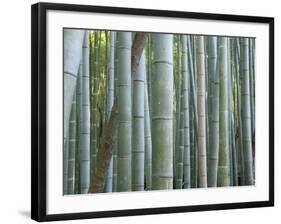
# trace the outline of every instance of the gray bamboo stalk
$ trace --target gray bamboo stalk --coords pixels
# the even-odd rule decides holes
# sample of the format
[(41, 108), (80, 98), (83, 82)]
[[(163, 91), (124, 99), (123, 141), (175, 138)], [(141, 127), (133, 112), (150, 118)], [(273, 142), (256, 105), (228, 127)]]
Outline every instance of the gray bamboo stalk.
[(145, 149), (145, 168), (144, 166), (145, 172), (145, 180), (146, 190), (151, 190), (152, 188), (152, 152), (151, 133), (150, 116), (149, 103), (148, 92), (147, 79), (145, 76), (144, 91), (144, 129)]
[(219, 106), (220, 104), (219, 131), (220, 135), (219, 154), (218, 177), (217, 186), (230, 186), (229, 161), (229, 132), (228, 109), (228, 91), (229, 91), (228, 87), (228, 83), (229, 73), (227, 59), (228, 43), (227, 45), (228, 39), (225, 37), (219, 37), (219, 65), (220, 87), (220, 101)]
[(232, 153), (233, 155), (232, 154), (233, 162), (233, 186), (238, 186), (238, 179), (237, 162), (237, 149), (235, 139), (234, 123), (234, 119), (232, 116), (231, 128), (232, 134), (231, 138), (232, 136), (232, 145), (233, 149)]
[(234, 63), (235, 51), (233, 43), (234, 43), (234, 38), (230, 38), (232, 39), (229, 39), (229, 45), (230, 69), (230, 80), (229, 80), (231, 88), (230, 91), (231, 91), (230, 104), (230, 112), (231, 110), (230, 117), (230, 128), (231, 132), (230, 139), (231, 137), (232, 157), (232, 186), (238, 186), (237, 164), (237, 152), (235, 134), (235, 123), (236, 107), (236, 103), (235, 82), (235, 68)]
[(191, 186), (191, 173), (190, 168), (191, 170), (190, 159), (190, 109), (189, 96), (190, 76), (188, 67), (191, 66), (188, 64), (187, 53), (187, 39), (186, 35), (183, 35), (182, 38), (182, 64), (183, 86), (183, 108), (184, 116), (183, 120), (184, 126), (184, 153), (183, 164), (184, 184), (184, 188), (190, 188)]
[(65, 196), (68, 192), (67, 191), (68, 188), (67, 185), (68, 169), (68, 164), (69, 148), (69, 137), (68, 135), (65, 139), (63, 153), (63, 193)]
[(149, 103), (149, 114), (151, 114), (151, 87), (152, 65), (152, 41), (151, 34), (148, 34), (147, 43), (148, 41), (148, 59), (147, 66), (148, 64), (147, 68), (148, 66), (147, 75), (147, 87)]
[(118, 128), (118, 136), (117, 165), (117, 192), (126, 191), (131, 191), (131, 134), (131, 123), (132, 118), (131, 107), (131, 46), (132, 38), (130, 32), (120, 32), (118, 35), (118, 58), (119, 62), (118, 69), (118, 109), (119, 107), (118, 116), (119, 123)]
[[(107, 109), (106, 120), (108, 120), (111, 112), (114, 101), (114, 65), (115, 45), (115, 33), (116, 32), (112, 31), (110, 33), (110, 56), (108, 69), (107, 84)], [(107, 176), (105, 186), (105, 192), (112, 192), (113, 186), (113, 156), (112, 156), (107, 172)]]
[(152, 90), (151, 97), (152, 95), (152, 189), (173, 189), (173, 133), (172, 134), (173, 126), (173, 35), (167, 34), (152, 34), (153, 41), (154, 57), (153, 65)]
[(144, 191), (144, 163), (145, 159), (144, 158), (145, 154), (144, 129), (144, 83), (146, 75), (145, 54), (145, 50), (143, 50), (136, 73), (136, 74), (133, 78), (133, 109), (132, 114), (133, 112), (133, 119), (132, 142), (132, 191)]
[(208, 37), (208, 62), (209, 74), (212, 87), (211, 88), (212, 94), (211, 92), (212, 97), (211, 102), (211, 110), (212, 112), (211, 117), (210, 134), (209, 132), (210, 138), (210, 147), (208, 159), (208, 187), (217, 187), (217, 172), (218, 168), (219, 146), (219, 74), (217, 70), (217, 62), (218, 64), (217, 55), (217, 37), (211, 36), (213, 37)]
[(241, 101), (241, 97), (240, 76), (241, 76), (239, 60), (240, 62), (240, 47), (239, 38), (236, 38), (235, 43), (235, 62), (236, 72), (236, 76), (237, 84), (236, 82), (237, 88), (237, 98), (238, 122), (238, 146), (239, 144), (238, 150), (239, 148), (238, 152), (239, 156), (238, 155), (239, 161), (239, 168), (240, 180), (240, 184), (243, 185), (245, 184), (245, 180), (244, 169), (245, 171), (244, 164), (243, 147), (243, 143), (242, 116)]
[(240, 58), (241, 66), (242, 81), (241, 83), (242, 105), (242, 119), (243, 141), (243, 149), (244, 163), (245, 171), (244, 169), (245, 179), (245, 185), (253, 185), (254, 182), (253, 177), (253, 171), (252, 148), (252, 144), (251, 125), (251, 121), (250, 98), (250, 83), (249, 64), (249, 39), (247, 38), (242, 38), (240, 39), (241, 43), (241, 60)]
[(68, 167), (67, 186), (67, 193), (70, 194), (74, 194), (74, 190), (75, 184), (74, 179), (75, 181), (75, 167), (76, 157), (75, 159), (76, 153), (77, 143), (76, 139), (77, 137), (76, 128), (77, 130), (76, 123), (76, 93), (75, 91), (72, 103), (71, 116), (70, 115), (69, 134), (69, 142)]
[(81, 80), (82, 84), (81, 99), (82, 110), (81, 117), (81, 127), (80, 138), (81, 142), (80, 161), (80, 185), (81, 193), (88, 193), (89, 186), (90, 182), (90, 116), (89, 93), (89, 46), (88, 41), (89, 43), (89, 38), (88, 31), (85, 31), (83, 46), (82, 63), (83, 67), (83, 71)]
[(253, 51), (254, 45), (254, 40), (255, 39), (251, 38), (249, 40), (249, 68), (250, 80), (249, 78), (250, 84), (250, 94), (251, 112), (251, 130), (252, 136), (255, 130), (255, 107), (254, 90), (254, 78), (255, 80), (254, 73), (254, 49)]
[(229, 127), (228, 125), (229, 131), (228, 130), (229, 138), (229, 164), (230, 182), (230, 186), (233, 186), (234, 178), (233, 159), (233, 148), (232, 135), (233, 137), (231, 125), (232, 125), (232, 112), (233, 114), (232, 100), (233, 96), (232, 95), (232, 73), (231, 68), (230, 43), (230, 38), (228, 38), (227, 41), (227, 59), (228, 77), (228, 119)]
[[(194, 122), (193, 107), (191, 103), (190, 105), (190, 162), (191, 166), (190, 170), (191, 176), (191, 188), (196, 188), (197, 179), (196, 168), (196, 159), (195, 155), (196, 151), (194, 139), (195, 135), (194, 134)], [(190, 97), (191, 95), (191, 89), (190, 91)]]
[(196, 39), (197, 46), (196, 50), (197, 62), (196, 60), (197, 67), (198, 93), (197, 91), (198, 97), (198, 116), (199, 114), (198, 123), (198, 153), (199, 165), (198, 169), (199, 181), (199, 187), (207, 187), (207, 169), (206, 146), (206, 112), (205, 114), (206, 108), (206, 101), (205, 90), (206, 92), (205, 83), (205, 61), (204, 40), (204, 36), (197, 36)]
[(83, 42), (84, 32), (83, 30), (71, 29), (64, 29), (64, 44), (63, 48), (64, 58), (63, 56), (64, 64), (64, 119), (64, 145), (68, 134), (69, 125), (69, 121), (73, 97), (76, 84), (77, 76), (80, 62), (81, 58), (81, 51)]

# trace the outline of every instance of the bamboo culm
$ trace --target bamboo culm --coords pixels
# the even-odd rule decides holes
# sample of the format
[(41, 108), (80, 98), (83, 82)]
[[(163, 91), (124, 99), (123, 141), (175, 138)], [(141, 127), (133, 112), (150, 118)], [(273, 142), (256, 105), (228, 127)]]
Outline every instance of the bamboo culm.
[(80, 152), (80, 190), (82, 194), (87, 193), (90, 185), (90, 119), (89, 84), (89, 38), (88, 31), (85, 31), (83, 46), (82, 65), (83, 67), (81, 80), (82, 86), (81, 84), (82, 89), (81, 94), (81, 120), (80, 145), (81, 143)]
[(173, 36), (169, 34), (152, 34), (152, 42), (154, 54), (152, 84), (151, 88), (152, 106), (152, 175), (152, 189), (173, 189), (173, 163), (172, 159), (173, 155), (173, 137), (172, 133), (173, 127)]
[(132, 133), (131, 128), (132, 117), (131, 106), (131, 46), (132, 40), (131, 33), (127, 32), (119, 32), (118, 35), (118, 58), (119, 62), (118, 71), (118, 118), (119, 122), (118, 127), (118, 138), (117, 161), (117, 191), (131, 191), (131, 152), (132, 154), (131, 145), (131, 137)]

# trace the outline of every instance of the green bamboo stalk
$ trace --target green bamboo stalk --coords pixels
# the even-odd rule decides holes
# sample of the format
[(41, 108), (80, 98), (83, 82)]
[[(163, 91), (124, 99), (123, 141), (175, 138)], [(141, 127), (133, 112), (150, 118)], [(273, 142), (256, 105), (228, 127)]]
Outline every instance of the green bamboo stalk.
[[(114, 141), (113, 146), (113, 192), (116, 192), (117, 190), (117, 144), (118, 146), (117, 141), (118, 141), (117, 137), (118, 129), (116, 128), (113, 132), (113, 137)], [(115, 40), (114, 38), (115, 43), (114, 60), (114, 96), (116, 102), (117, 93), (118, 91), (117, 85), (118, 79), (117, 70), (118, 72), (118, 34), (119, 33), (115, 32)]]
[(131, 122), (132, 118), (131, 109), (131, 46), (132, 38), (130, 32), (120, 32), (118, 35), (118, 58), (119, 62), (118, 71), (118, 106), (119, 110), (118, 118), (119, 122), (118, 131), (117, 169), (117, 192), (126, 191), (131, 191), (131, 134)]
[[(190, 167), (191, 188), (195, 188), (195, 184), (196, 180), (195, 175), (196, 177), (195, 170), (195, 153), (194, 136), (194, 122), (193, 107), (191, 103), (190, 104), (190, 161), (191, 169)], [(190, 97), (191, 95), (191, 87), (190, 89)]]
[(175, 175), (176, 173), (175, 188), (178, 189), (182, 189), (183, 187), (183, 165), (184, 147), (184, 108), (183, 103), (184, 105), (184, 101), (183, 90), (182, 93), (180, 95), (180, 99), (181, 105), (179, 109), (180, 109), (180, 115), (178, 133), (178, 145), (175, 152), (176, 166), (176, 170)]
[(173, 136), (172, 132), (173, 128), (173, 35), (167, 34), (152, 34), (154, 54), (153, 69), (154, 73), (152, 79), (152, 121), (152, 189), (173, 189), (173, 163), (172, 159), (173, 155)]
[(191, 161), (192, 165), (191, 166), (192, 170), (191, 175), (192, 173), (192, 184), (191, 184), (193, 188), (197, 188), (198, 182), (198, 153), (197, 146), (198, 148), (197, 137), (198, 116), (197, 111), (197, 93), (195, 79), (195, 72), (194, 68), (196, 67), (195, 64), (195, 60), (194, 56), (193, 47), (192, 49), (193, 43), (190, 41), (194, 38), (189, 35), (187, 35), (187, 40), (188, 62), (188, 66), (190, 77), (190, 93), (191, 99), (190, 97), (191, 104), (190, 109), (191, 107), (191, 121), (190, 123), (192, 127), (190, 130), (190, 136), (191, 152), (192, 150), (191, 157)]
[(93, 90), (92, 97), (92, 103), (91, 108), (92, 106), (91, 128), (92, 132), (91, 133), (91, 147), (90, 151), (91, 155), (91, 178), (93, 173), (93, 172), (96, 162), (96, 156), (98, 148), (97, 135), (98, 137), (97, 118), (97, 107), (98, 83), (99, 65), (98, 60), (99, 56), (98, 37), (98, 31), (94, 31), (94, 38), (93, 67), (93, 71), (92, 92)]
[(225, 37), (219, 37), (219, 65), (220, 87), (219, 91), (220, 95), (220, 99), (219, 106), (220, 104), (219, 125), (220, 140), (219, 149), (219, 156), (218, 175), (217, 186), (230, 186), (229, 161), (229, 127), (228, 114), (229, 116), (228, 105), (229, 101), (228, 94), (228, 84), (229, 72), (227, 60), (228, 48), (228, 39)]
[[(108, 69), (107, 84), (107, 106), (106, 104), (107, 108), (106, 120), (108, 120), (109, 119), (113, 104), (114, 100), (114, 64), (115, 44), (115, 32), (111, 31), (110, 34), (110, 56)], [(112, 192), (113, 186), (113, 158), (112, 156), (107, 172), (107, 176), (105, 184), (105, 192)]]
[(237, 103), (236, 99), (235, 76), (236, 76), (235, 71), (235, 62), (234, 64), (235, 58), (234, 38), (229, 39), (230, 48), (229, 46), (230, 52), (230, 63), (231, 77), (230, 81), (231, 85), (231, 92), (232, 96), (231, 97), (232, 107), (230, 108), (231, 112), (230, 116), (230, 126), (231, 134), (230, 136), (232, 144), (232, 164), (233, 180), (232, 185), (234, 186), (238, 186), (238, 182), (237, 163), (237, 152), (235, 134), (235, 123), (236, 107), (236, 103)]
[(239, 63), (240, 59), (240, 55), (239, 48), (240, 50), (239, 38), (236, 38), (235, 43), (235, 62), (236, 72), (236, 76), (237, 84), (236, 82), (237, 88), (237, 103), (238, 123), (238, 145), (239, 145), (238, 149), (239, 167), (240, 185), (244, 185), (245, 183), (245, 177), (244, 173), (245, 168), (244, 165), (243, 146), (243, 136), (242, 131), (243, 133), (242, 126), (242, 116), (241, 101), (241, 97), (240, 78), (240, 67)]
[(149, 104), (148, 91), (147, 80), (145, 76), (144, 91), (144, 122), (145, 136), (144, 134), (145, 142), (145, 183), (146, 187), (145, 190), (151, 190), (152, 188), (152, 152), (151, 133), (150, 117), (149, 108)]
[(254, 40), (255, 39), (251, 38), (249, 40), (249, 70), (250, 80), (249, 78), (250, 84), (250, 95), (251, 113), (251, 130), (252, 136), (255, 130), (255, 108), (254, 91), (254, 52), (253, 50)]
[(253, 177), (253, 171), (252, 148), (252, 143), (251, 126), (251, 122), (250, 99), (250, 90), (249, 57), (249, 39), (247, 38), (242, 38), (240, 39), (241, 43), (241, 61), (240, 59), (241, 67), (242, 80), (241, 84), (242, 104), (242, 119), (243, 141), (243, 148), (244, 164), (245, 168), (244, 172), (245, 176), (245, 185), (253, 185), (254, 182)]
[(238, 179), (237, 162), (237, 151), (235, 139), (234, 123), (234, 119), (232, 116), (232, 122), (231, 126), (232, 134), (232, 144), (233, 152), (232, 150), (233, 156), (232, 154), (233, 164), (233, 186), (238, 186)]
[(63, 194), (65, 195), (69, 192), (67, 191), (68, 189), (68, 184), (67, 186), (68, 179), (67, 181), (68, 175), (68, 162), (69, 158), (68, 160), (69, 150), (69, 137), (67, 134), (67, 137), (63, 140), (65, 140), (64, 144), (63, 155)]
[(183, 120), (184, 126), (184, 153), (183, 164), (184, 184), (184, 188), (189, 188), (191, 187), (190, 158), (190, 117), (189, 96), (189, 90), (190, 82), (189, 78), (190, 76), (188, 66), (187, 51), (187, 39), (186, 35), (182, 35), (182, 55), (183, 55), (182, 59), (183, 63), (182, 64), (183, 86), (183, 108), (184, 116)]
[(76, 157), (75, 159), (77, 145), (76, 136), (77, 138), (76, 127), (76, 91), (75, 91), (72, 103), (72, 107), (70, 119), (69, 130), (69, 143), (68, 162), (68, 166), (67, 185), (67, 194), (74, 194), (74, 190), (75, 184), (74, 179), (75, 181), (75, 169)]
[(149, 113), (151, 114), (151, 86), (152, 70), (152, 41), (151, 34), (148, 34), (147, 43), (148, 41), (148, 60), (147, 65), (148, 63), (147, 78), (147, 87), (149, 103), (149, 111), (150, 109)]
[(81, 117), (81, 130), (80, 135), (81, 143), (80, 141), (81, 146), (80, 157), (80, 185), (81, 193), (88, 193), (89, 186), (90, 182), (90, 116), (89, 93), (89, 44), (88, 46), (89, 38), (88, 31), (85, 31), (83, 46), (82, 63), (83, 67), (83, 71), (81, 79), (82, 84), (81, 99), (82, 110)]
[(145, 58), (145, 51), (144, 49), (137, 69), (136, 75), (133, 78), (133, 103), (132, 101), (133, 107), (132, 109), (133, 117), (132, 144), (132, 191), (144, 191), (144, 154), (145, 150), (144, 135), (144, 80), (146, 71)]
[(199, 159), (199, 171), (198, 169), (199, 175), (199, 187), (207, 187), (207, 174), (206, 141), (206, 107), (205, 90), (206, 92), (205, 83), (205, 58), (204, 41), (204, 37), (202, 36), (197, 36), (196, 39), (197, 46), (196, 51), (197, 61), (197, 69), (198, 75), (197, 73), (198, 93), (197, 91), (198, 97), (198, 116), (199, 114), (198, 123), (198, 149), (199, 155), (198, 153)]
[(174, 154), (175, 160), (174, 166), (175, 172), (174, 170), (175, 176), (175, 188), (177, 189), (181, 189), (183, 185), (183, 158), (184, 142), (184, 138), (183, 134), (184, 134), (183, 113), (183, 107), (181, 107), (181, 103), (183, 100), (181, 83), (181, 73), (180, 68), (181, 64), (180, 49), (180, 35), (177, 35), (177, 78), (176, 99), (176, 137)]
[(217, 37), (211, 36), (213, 37), (208, 37), (208, 64), (210, 80), (212, 86), (211, 91), (212, 98), (211, 99), (211, 111), (212, 111), (211, 115), (210, 134), (209, 132), (210, 138), (210, 148), (208, 158), (208, 187), (216, 187), (217, 185), (218, 158), (219, 156), (219, 74), (217, 70), (217, 62), (218, 64), (217, 55)]
[(233, 156), (234, 151), (233, 148), (232, 135), (233, 137), (232, 128), (232, 112), (233, 114), (232, 105), (232, 97), (233, 99), (232, 92), (232, 79), (231, 62), (230, 49), (231, 51), (230, 44), (230, 38), (228, 38), (227, 45), (227, 58), (228, 76), (228, 119), (229, 127), (228, 125), (229, 131), (228, 130), (229, 138), (229, 164), (230, 182), (230, 186), (233, 186), (234, 178)]
[[(212, 97), (211, 95), (211, 91), (210, 78), (208, 64), (208, 56), (207, 52), (208, 42), (208, 36), (204, 37), (206, 40), (204, 41), (205, 59), (205, 86), (206, 90), (205, 91), (205, 107), (206, 125), (206, 157), (207, 169), (208, 167), (208, 160), (210, 147), (209, 140), (210, 136), (209, 133), (211, 116), (211, 112), (210, 101)], [(208, 177), (208, 174), (207, 175)], [(208, 186), (208, 183), (207, 184)]]
[(78, 74), (77, 78), (76, 95), (76, 111), (77, 117), (76, 115), (77, 125), (76, 133), (77, 145), (76, 153), (75, 159), (76, 157), (75, 168), (75, 194), (80, 194), (80, 161), (81, 141), (80, 137), (81, 127), (81, 121), (82, 105), (81, 101), (82, 89), (82, 84), (81, 80), (83, 67), (82, 69), (82, 58), (80, 61)]
[(187, 35), (187, 42), (188, 58), (189, 68), (189, 72), (191, 77), (190, 81), (192, 93), (191, 101), (195, 112), (194, 115), (195, 122), (194, 123), (195, 134), (197, 135), (198, 117), (197, 110), (198, 112), (197, 105), (197, 93), (196, 88), (197, 88), (195, 80), (195, 75), (197, 74), (195, 69), (196, 67), (196, 57), (192, 56), (194, 55), (192, 50), (191, 39), (190, 35)]

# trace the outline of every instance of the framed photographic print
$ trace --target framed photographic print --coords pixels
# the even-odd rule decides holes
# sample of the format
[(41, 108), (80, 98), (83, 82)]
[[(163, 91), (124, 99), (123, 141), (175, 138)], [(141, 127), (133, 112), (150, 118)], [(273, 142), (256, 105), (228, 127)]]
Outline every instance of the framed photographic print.
[(274, 206), (274, 18), (143, 9), (45, 3), (32, 5), (32, 197), (31, 218), (38, 221), (47, 221), (196, 211)]

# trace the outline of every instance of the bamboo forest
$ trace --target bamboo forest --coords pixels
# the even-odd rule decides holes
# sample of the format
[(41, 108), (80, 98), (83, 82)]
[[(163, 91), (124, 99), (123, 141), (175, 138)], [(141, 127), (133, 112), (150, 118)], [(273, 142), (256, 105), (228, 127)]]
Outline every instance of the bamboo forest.
[(63, 31), (64, 49), (64, 108), (63, 191), (63, 195), (95, 193), (141, 191), (238, 186), (255, 185), (255, 38), (202, 35), (135, 32), (72, 29), (68, 28)]

